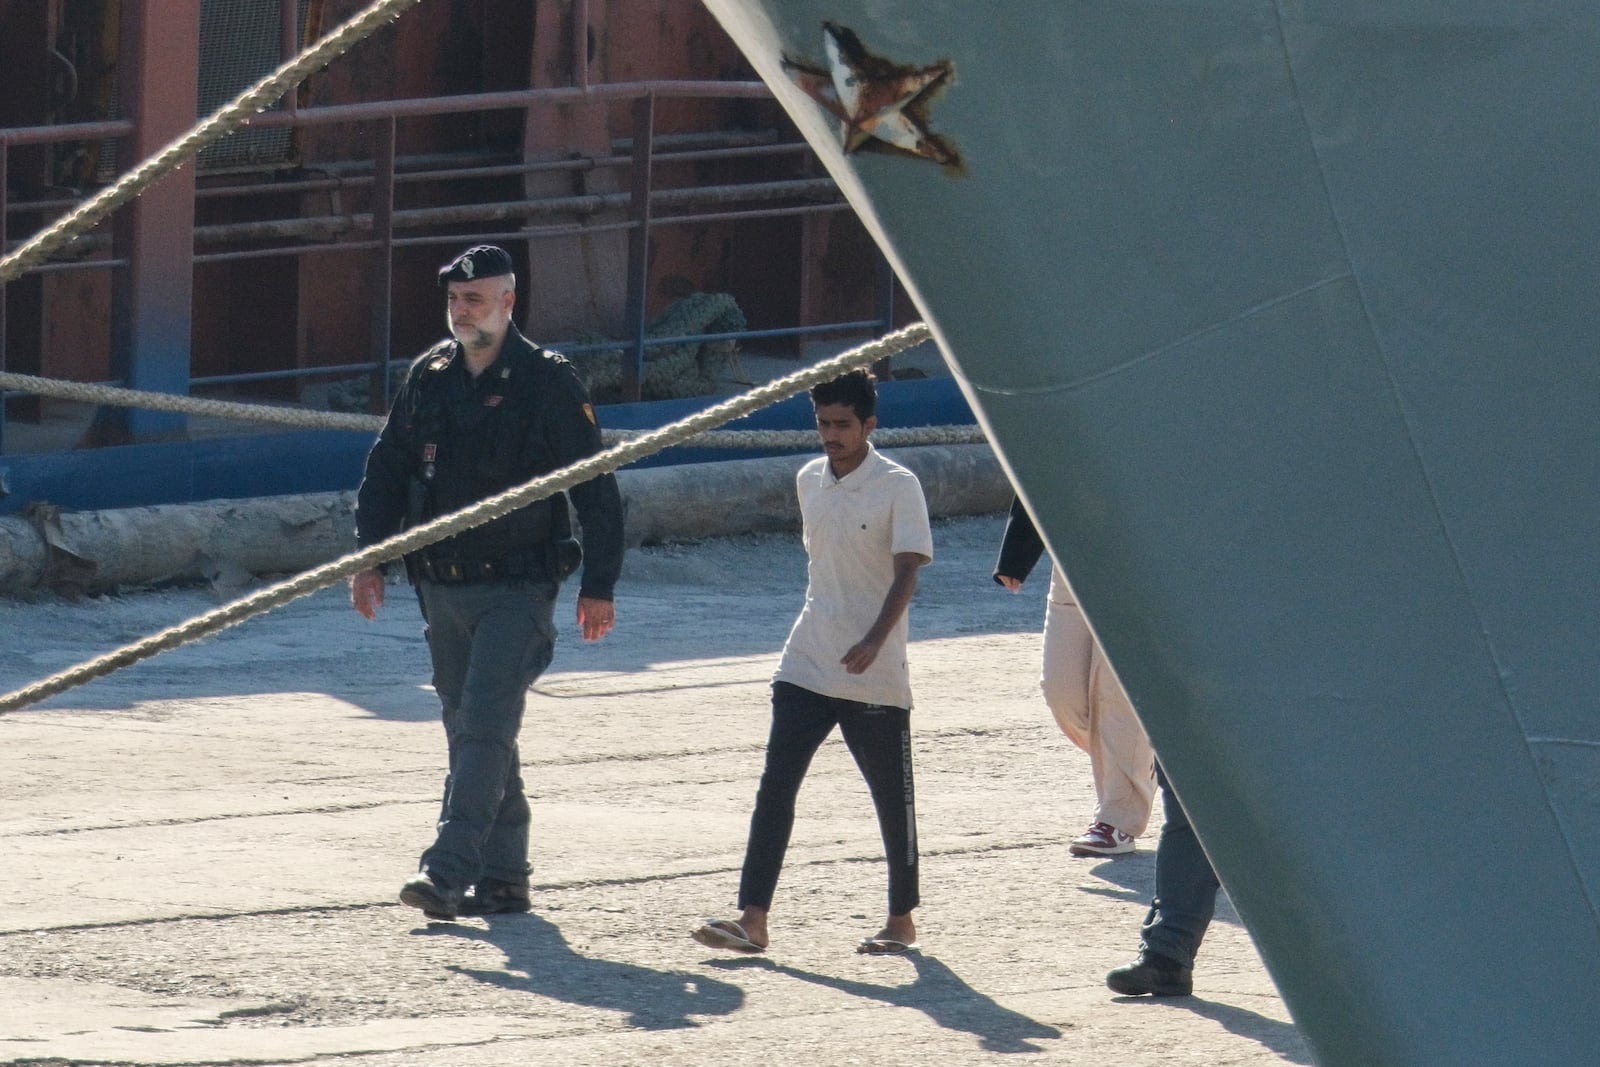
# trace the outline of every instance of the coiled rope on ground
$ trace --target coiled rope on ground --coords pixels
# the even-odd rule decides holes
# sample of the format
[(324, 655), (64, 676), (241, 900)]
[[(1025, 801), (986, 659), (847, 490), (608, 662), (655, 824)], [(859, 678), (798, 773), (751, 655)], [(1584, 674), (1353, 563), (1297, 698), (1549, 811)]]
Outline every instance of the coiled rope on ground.
[(582, 461), (519, 486), (248, 595), (223, 606), (0, 697), (0, 713), (19, 709), (311, 594), (357, 572), (389, 562), (439, 540), (565, 490), (833, 378), (849, 370), (887, 358), (929, 338), (927, 326), (918, 323), (714, 405), (691, 416), (606, 449)]
[[(338, 430), (377, 433), (384, 426), (384, 417), (369, 414), (307, 410), (295, 407), (227, 401), (46, 378), (0, 371), (0, 391), (16, 391), (71, 401), (129, 407), (318, 430)], [(810, 448), (816, 442), (813, 430), (719, 430), (699, 434), (674, 444), (736, 449)], [(944, 444), (981, 443), (986, 440), (979, 426), (967, 425), (878, 429), (873, 441), (883, 447)], [(637, 439), (650, 431), (603, 429), (602, 441), (609, 446)]]

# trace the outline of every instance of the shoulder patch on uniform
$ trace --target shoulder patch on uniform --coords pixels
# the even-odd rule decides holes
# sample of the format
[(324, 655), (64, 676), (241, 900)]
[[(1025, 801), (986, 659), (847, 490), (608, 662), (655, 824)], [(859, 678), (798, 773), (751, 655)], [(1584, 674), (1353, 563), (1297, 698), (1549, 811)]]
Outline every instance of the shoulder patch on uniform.
[(441, 371), (448, 367), (452, 359), (454, 348), (454, 341), (445, 341), (438, 344), (423, 357), (423, 370), (433, 372)]

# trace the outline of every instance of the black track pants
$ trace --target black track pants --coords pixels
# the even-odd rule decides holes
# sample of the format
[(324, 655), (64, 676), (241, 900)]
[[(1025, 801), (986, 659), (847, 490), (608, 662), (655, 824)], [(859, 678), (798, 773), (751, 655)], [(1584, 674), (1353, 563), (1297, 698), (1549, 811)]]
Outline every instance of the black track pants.
[(794, 822), (796, 797), (814, 754), (836, 724), (865, 779), (873, 800), (888, 862), (890, 914), (906, 914), (919, 904), (918, 858), (914, 801), (913, 768), (908, 709), (868, 704), (825, 696), (780, 680), (773, 685), (773, 719), (747, 847), (740, 888), (740, 906), (770, 907)]

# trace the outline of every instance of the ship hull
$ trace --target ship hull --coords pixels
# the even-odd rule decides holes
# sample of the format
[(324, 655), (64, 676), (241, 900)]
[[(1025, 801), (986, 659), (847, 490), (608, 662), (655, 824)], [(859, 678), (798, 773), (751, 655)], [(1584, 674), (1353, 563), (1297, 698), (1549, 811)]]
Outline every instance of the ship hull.
[[(1585, 5), (1174, 3), (962, 3), (913, 0), (706, 0), (814, 146), (906, 284), (1071, 582), (1292, 1013), (1322, 1065), (1585, 1063), (1600, 1045), (1600, 715), (1600, 570), (1594, 564), (1600, 520), (1600, 317), (1595, 145), (1600, 145), (1600, 29)], [(845, 31), (884, 63), (922, 70), (947, 59), (954, 76), (914, 117), (947, 158), (922, 158), (852, 138), (847, 109), (796, 74), (829, 70), (827, 34)]]

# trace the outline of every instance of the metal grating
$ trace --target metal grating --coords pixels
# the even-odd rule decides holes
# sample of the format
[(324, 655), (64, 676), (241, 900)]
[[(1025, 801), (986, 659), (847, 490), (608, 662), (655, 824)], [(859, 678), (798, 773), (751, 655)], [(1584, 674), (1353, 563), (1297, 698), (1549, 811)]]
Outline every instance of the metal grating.
[[(281, 65), (281, 0), (202, 0), (196, 118), (205, 117)], [(294, 141), (291, 129), (261, 130), (243, 129), (200, 151), (196, 165), (199, 171), (276, 166), (294, 162)], [(321, 0), (289, 0), (297, 3), (297, 40), (301, 47), (320, 32)], [(118, 143), (113, 139), (97, 145), (94, 178), (100, 185), (114, 180), (118, 173)], [(112, 72), (106, 97), (109, 115), (121, 114), (115, 78)], [(107, 4), (104, 17), (113, 21), (118, 17), (118, 4)], [(308, 31), (308, 19), (314, 20)]]
[[(207, 116), (278, 67), (283, 60), (280, 47), (282, 3), (297, 2), (297, 41), (304, 43), (309, 0), (203, 0), (201, 7), (197, 116)], [(279, 165), (293, 161), (293, 133), (287, 129), (243, 129), (205, 148), (197, 157), (198, 171)]]

